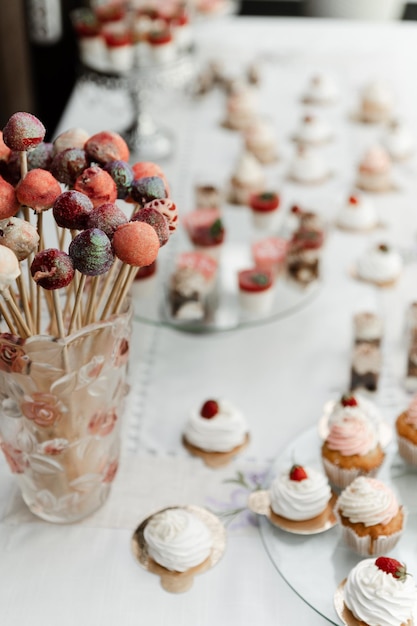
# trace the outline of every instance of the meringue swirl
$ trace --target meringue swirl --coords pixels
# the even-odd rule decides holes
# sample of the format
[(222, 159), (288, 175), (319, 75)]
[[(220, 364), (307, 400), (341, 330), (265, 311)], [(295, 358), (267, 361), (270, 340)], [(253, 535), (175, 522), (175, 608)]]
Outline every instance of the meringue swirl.
[(397, 626), (408, 623), (413, 615), (417, 600), (417, 590), (413, 577), (408, 575), (403, 582), (392, 575), (381, 570), (375, 564), (375, 558), (361, 560), (349, 573), (344, 590), (344, 600), (346, 605), (357, 619), (362, 621), (370, 626)]
[(244, 415), (227, 400), (219, 400), (218, 405), (219, 409), (217, 414), (213, 417), (209, 419), (202, 417), (199, 409), (194, 409), (191, 413), (190, 417), (186, 425), (184, 435), (187, 441), (198, 448), (210, 452), (227, 452), (244, 443), (248, 429)]
[(351, 523), (362, 523), (367, 527), (379, 524), (386, 525), (396, 516), (399, 510), (399, 505), (396, 497), (394, 493), (387, 485), (376, 479), (363, 476), (359, 476), (342, 491), (337, 501), (336, 508), (342, 516), (348, 518)]
[(330, 430), (326, 442), (328, 449), (338, 451), (342, 456), (365, 455), (377, 446), (378, 439), (376, 430), (371, 422), (361, 415), (359, 411), (355, 413), (343, 413), (341, 418), (334, 421), (330, 424)]
[(391, 281), (397, 278), (401, 272), (403, 264), (400, 254), (396, 251), (391, 249), (385, 250), (381, 250), (381, 246), (377, 246), (365, 252), (357, 261), (357, 270), (358, 274), (362, 279), (379, 282)]
[(270, 498), (272, 510), (278, 515), (294, 521), (301, 521), (313, 518), (321, 514), (325, 509), (331, 497), (331, 490), (328, 481), (324, 474), (312, 468), (305, 467), (307, 478), (300, 481), (290, 479), (288, 470), (275, 478), (270, 487)]
[(212, 549), (212, 535), (207, 525), (195, 515), (187, 510), (179, 508), (172, 508), (153, 515), (144, 529), (144, 538), (146, 542), (149, 556), (156, 562), (170, 571), (183, 572), (198, 565), (207, 559)]

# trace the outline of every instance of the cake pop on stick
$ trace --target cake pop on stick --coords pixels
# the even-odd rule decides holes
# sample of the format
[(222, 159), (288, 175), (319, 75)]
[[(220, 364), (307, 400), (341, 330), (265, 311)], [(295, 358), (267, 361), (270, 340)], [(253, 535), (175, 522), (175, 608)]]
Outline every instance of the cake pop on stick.
[(0, 219), (4, 219), (13, 216), (18, 212), (19, 208), (19, 204), (14, 187), (0, 176)]
[(151, 177), (145, 177), (138, 179), (136, 179), (132, 182), (130, 195), (133, 200), (143, 208), (143, 205), (156, 199), (162, 199), (167, 197), (164, 181), (159, 176), (153, 176)]
[(19, 331), (22, 335), (27, 337), (31, 335), (31, 332), (20, 311), (13, 299), (10, 292), (10, 287), (21, 274), (20, 265), (16, 255), (11, 249), (4, 246), (0, 246), (0, 291)]
[(145, 177), (151, 177), (156, 176), (161, 178), (164, 182), (166, 192), (166, 196), (170, 196), (170, 191), (168, 182), (164, 173), (162, 169), (159, 165), (152, 162), (142, 161), (144, 162), (138, 162), (132, 165), (132, 169), (134, 174), (134, 179), (139, 179)]
[(117, 190), (117, 195), (118, 199), (125, 199), (130, 195), (131, 187), (134, 178), (134, 174), (131, 166), (127, 162), (119, 160), (114, 160), (106, 164), (104, 168), (110, 175), (116, 184)]
[(20, 152), (21, 160), (21, 178), (24, 178), (28, 170), (27, 165), (27, 151), (34, 149), (37, 145), (43, 141), (46, 133), (46, 129), (40, 120), (31, 114), (24, 112), (17, 112), (10, 117), (6, 125), (3, 129), (3, 138), (4, 142), (10, 149)]
[(54, 177), (60, 182), (71, 188), (74, 184), (76, 179), (88, 166), (87, 156), (84, 150), (80, 148), (68, 148), (58, 153), (54, 157), (50, 166), (50, 170)]
[(87, 131), (81, 128), (72, 128), (63, 132), (55, 138), (53, 142), (54, 154), (57, 154), (69, 148), (76, 148), (83, 149), (86, 142), (90, 136)]
[(152, 226), (155, 230), (158, 236), (160, 247), (164, 246), (168, 242), (169, 236), (169, 231), (168, 222), (164, 215), (161, 212), (154, 208), (146, 207), (148, 208), (142, 208), (133, 215), (130, 221), (139, 221), (144, 222)]
[(112, 239), (115, 232), (119, 226), (128, 222), (128, 219), (122, 209), (116, 203), (107, 203), (93, 208), (87, 219), (87, 228), (97, 228), (105, 232), (110, 239)]
[(117, 198), (117, 189), (116, 184), (108, 172), (95, 165), (84, 170), (83, 173), (78, 176), (74, 184), (74, 189), (85, 194), (91, 199), (94, 207), (109, 202), (115, 202)]
[(118, 160), (127, 162), (130, 156), (130, 152), (126, 142), (118, 133), (111, 131), (102, 131), (95, 134), (86, 141), (84, 148), (88, 157), (91, 162), (103, 165), (112, 161)]
[(54, 218), (58, 226), (65, 229), (69, 229), (73, 231), (82, 230), (89, 227), (88, 224), (89, 217), (93, 209), (93, 204), (88, 196), (76, 190), (70, 190), (64, 192), (57, 197), (52, 208)]

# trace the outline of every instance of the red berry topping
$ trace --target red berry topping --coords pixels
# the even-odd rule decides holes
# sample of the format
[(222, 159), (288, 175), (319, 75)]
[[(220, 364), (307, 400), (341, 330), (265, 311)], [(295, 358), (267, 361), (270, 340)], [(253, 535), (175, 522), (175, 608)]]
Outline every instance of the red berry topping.
[(355, 205), (359, 204), (359, 198), (356, 196), (353, 195), (349, 197), (349, 203)]
[(214, 417), (219, 411), (219, 407), (217, 401), (213, 400), (207, 400), (203, 405), (201, 409), (200, 414), (203, 418), (208, 419), (210, 419)]
[(342, 406), (347, 407), (353, 407), (358, 406), (358, 403), (356, 399), (353, 395), (349, 394), (344, 394), (341, 398), (341, 402)]
[(381, 556), (376, 559), (375, 564), (378, 568), (388, 574), (390, 574), (395, 578), (403, 582), (404, 582), (407, 575), (406, 566), (397, 560), (389, 557)]
[(300, 465), (293, 465), (291, 469), (290, 470), (289, 476), (290, 480), (297, 481), (299, 482), (308, 478), (308, 476), (304, 468)]
[(258, 194), (254, 194), (250, 197), (250, 201), (249, 203), (252, 210), (260, 212), (268, 212), (273, 211), (277, 209), (279, 205), (279, 197), (276, 192), (270, 191), (272, 192), (263, 192)]
[(295, 214), (296, 215), (300, 215), (302, 212), (301, 208), (297, 205), (293, 205), (291, 208), (291, 213)]
[(265, 269), (256, 268), (252, 269), (244, 270), (238, 272), (238, 282), (240, 290), (251, 292), (256, 292), (263, 291), (271, 287), (273, 280), (272, 271)]

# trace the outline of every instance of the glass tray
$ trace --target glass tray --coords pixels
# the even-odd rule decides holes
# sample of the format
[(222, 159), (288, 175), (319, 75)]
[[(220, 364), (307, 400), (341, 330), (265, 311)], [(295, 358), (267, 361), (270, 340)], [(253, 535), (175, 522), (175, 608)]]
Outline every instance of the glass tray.
[[(335, 590), (349, 572), (362, 558), (341, 543), (338, 525), (323, 533), (309, 536), (293, 535), (272, 526), (265, 516), (260, 516), (260, 531), (263, 543), (274, 565), (283, 578), (298, 596), (330, 623), (339, 626), (340, 622), (335, 611), (333, 601)], [(415, 530), (417, 526), (417, 499), (415, 495), (417, 470), (405, 464), (397, 453), (396, 442), (392, 441), (386, 450), (387, 456), (378, 477), (394, 488), (400, 500), (408, 512), (405, 532), (390, 555), (407, 564), (407, 569), (417, 578), (417, 559)], [(320, 450), (321, 440), (316, 427), (312, 427), (295, 439), (273, 464), (270, 471), (269, 482), (281, 471), (295, 462), (321, 468)]]
[(272, 307), (268, 313), (258, 314), (249, 314), (241, 310), (238, 299), (237, 273), (239, 269), (251, 267), (253, 263), (250, 258), (250, 246), (237, 242), (229, 242), (223, 247), (218, 279), (218, 304), (207, 319), (200, 321), (175, 320), (170, 314), (166, 285), (174, 261), (169, 258), (162, 259), (164, 251), (162, 247), (158, 261), (161, 265), (150, 295), (134, 296), (135, 308), (135, 319), (142, 322), (174, 328), (181, 331), (195, 333), (214, 333), (258, 325), (286, 317), (301, 309), (313, 300), (319, 294), (322, 284), (321, 280), (316, 281), (304, 289), (287, 281), (284, 277), (279, 277), (274, 287), (275, 294)]

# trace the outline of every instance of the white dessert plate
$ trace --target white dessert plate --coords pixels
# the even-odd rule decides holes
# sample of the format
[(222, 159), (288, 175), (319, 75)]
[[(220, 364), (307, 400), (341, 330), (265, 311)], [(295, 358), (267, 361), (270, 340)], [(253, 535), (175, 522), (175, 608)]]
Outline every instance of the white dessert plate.
[[(271, 524), (267, 517), (260, 515), (260, 534), (266, 550), (277, 570), (288, 584), (305, 602), (330, 623), (339, 626), (341, 622), (336, 612), (334, 604), (334, 593), (340, 582), (345, 579), (349, 572), (362, 558), (342, 543), (338, 525), (325, 532), (309, 536), (302, 536), (282, 531)], [(415, 529), (417, 525), (417, 501), (415, 497), (416, 469), (406, 465), (398, 455), (396, 442), (392, 441), (386, 449), (386, 458), (378, 477), (394, 489), (401, 503), (407, 507), (408, 517), (405, 530), (399, 542), (390, 554), (395, 558), (406, 563), (408, 569), (417, 579), (417, 554), (415, 550)], [(277, 475), (292, 463), (295, 457), (301, 464), (321, 469), (321, 460), (320, 455), (321, 439), (315, 425), (294, 440), (272, 464), (267, 484)]]

